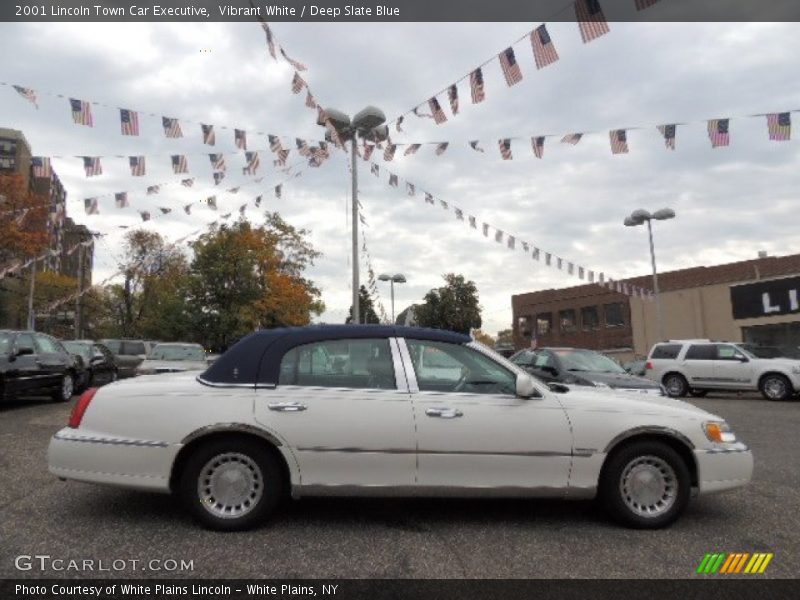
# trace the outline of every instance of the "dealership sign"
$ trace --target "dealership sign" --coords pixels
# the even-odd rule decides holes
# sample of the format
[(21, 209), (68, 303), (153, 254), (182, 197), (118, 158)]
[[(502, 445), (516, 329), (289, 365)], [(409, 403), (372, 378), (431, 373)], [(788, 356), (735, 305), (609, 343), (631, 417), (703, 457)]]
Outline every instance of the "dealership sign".
[(800, 313), (800, 276), (782, 279), (772, 280), (737, 286), (731, 286), (730, 291), (734, 319), (754, 318), (767, 316)]

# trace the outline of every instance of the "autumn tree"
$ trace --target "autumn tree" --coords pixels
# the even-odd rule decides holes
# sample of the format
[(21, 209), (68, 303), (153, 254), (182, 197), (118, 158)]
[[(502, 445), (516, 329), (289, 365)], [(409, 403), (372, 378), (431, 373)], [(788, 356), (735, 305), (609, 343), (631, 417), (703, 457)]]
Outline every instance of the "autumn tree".
[(497, 332), (496, 343), (499, 345), (513, 345), (513, 333), (512, 329), (505, 329)]
[[(33, 305), (37, 315), (43, 312), (49, 316), (44, 320), (37, 319), (37, 328), (49, 331), (62, 337), (66, 331), (63, 324), (72, 320), (63, 316), (65, 310), (73, 311), (74, 303), (54, 306), (49, 308), (52, 304), (77, 292), (77, 279), (50, 271), (36, 272), (34, 286)], [(2, 320), (10, 326), (17, 328), (25, 328), (27, 324), (30, 277), (26, 276), (21, 278), (15, 277), (3, 280), (2, 287), (4, 297)], [(57, 319), (58, 314), (62, 314), (62, 319)]]
[(493, 337), (479, 329), (475, 329), (472, 333), (473, 338), (477, 341), (483, 344), (488, 347), (493, 348), (495, 344), (495, 340)]
[[(375, 310), (373, 300), (364, 285), (361, 285), (359, 291), (359, 323), (364, 324), (379, 324), (380, 320)], [(346, 321), (347, 325), (353, 322), (353, 308), (351, 305)]]
[(20, 173), (0, 175), (0, 245), (0, 268), (24, 258), (31, 258), (39, 255), (48, 247), (49, 235), (47, 225), (48, 209), (47, 198), (33, 193), (26, 185), (25, 179)]
[(482, 323), (477, 288), (473, 281), (466, 281), (463, 276), (450, 273), (443, 276), (445, 285), (437, 289), (432, 289), (425, 295), (423, 303), (417, 306), (415, 310), (418, 326), (444, 329), (467, 334), (473, 329), (480, 328)]

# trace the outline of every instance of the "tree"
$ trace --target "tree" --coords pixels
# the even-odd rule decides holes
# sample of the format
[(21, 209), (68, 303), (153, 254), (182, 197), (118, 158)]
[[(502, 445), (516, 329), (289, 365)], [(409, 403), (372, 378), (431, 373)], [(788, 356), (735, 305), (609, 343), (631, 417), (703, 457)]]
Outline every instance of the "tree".
[(432, 289), (425, 295), (423, 303), (418, 306), (415, 312), (419, 326), (450, 330), (467, 334), (474, 328), (480, 328), (482, 323), (477, 288), (473, 281), (466, 281), (463, 276), (450, 273), (443, 276), (446, 285), (437, 289)]
[(306, 268), (320, 255), (307, 240), (307, 230), (295, 228), (287, 223), (276, 213), (267, 213), (265, 225), (255, 227), (243, 219), (231, 225), (214, 226), (192, 245), (195, 255), (190, 267), (189, 284), (189, 305), (195, 329), (206, 347), (221, 351), (246, 334), (260, 328), (308, 324), (312, 314), (319, 314), (325, 310), (317, 287), (303, 276)]
[(35, 194), (26, 187), (25, 180), (19, 173), (0, 175), (0, 241), (0, 268), (22, 258), (31, 258), (42, 253), (48, 245), (49, 235), (47, 224), (48, 209), (46, 197)]
[(473, 338), (477, 341), (483, 344), (488, 347), (493, 348), (495, 344), (495, 340), (488, 334), (479, 329), (475, 329), (472, 333)]
[[(374, 308), (374, 303), (365, 286), (361, 284), (359, 292), (359, 323), (364, 324), (379, 324), (380, 320)], [(349, 324), (353, 322), (353, 307), (351, 306), (349, 310), (349, 314), (345, 323)]]
[[(73, 278), (50, 271), (36, 272), (33, 299), (33, 306), (37, 316), (52, 303), (69, 296), (77, 290), (77, 279)], [(21, 278), (8, 278), (3, 281), (3, 289), (6, 300), (4, 304), (4, 321), (14, 328), (25, 328), (27, 324), (30, 275), (26, 275)], [(67, 317), (57, 320), (58, 313), (69, 311), (71, 316), (74, 308), (74, 302), (54, 307), (47, 319), (37, 319), (37, 330), (46, 330), (61, 337), (66, 333), (71, 336), (73, 332), (63, 323), (71, 323)]]
[(513, 345), (513, 331), (510, 329), (506, 329), (504, 330), (498, 331), (496, 341), (497, 345)]

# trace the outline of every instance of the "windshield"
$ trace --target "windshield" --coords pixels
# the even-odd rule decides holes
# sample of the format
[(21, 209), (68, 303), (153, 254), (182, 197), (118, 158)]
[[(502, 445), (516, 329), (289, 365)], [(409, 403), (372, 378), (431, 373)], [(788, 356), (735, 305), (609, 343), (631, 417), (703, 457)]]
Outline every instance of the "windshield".
[(7, 354), (12, 350), (13, 335), (9, 333), (4, 332), (0, 332), (0, 353)]
[(597, 352), (586, 350), (559, 350), (554, 352), (559, 357), (567, 371), (584, 371), (614, 373), (625, 373), (624, 369), (611, 359)]
[(110, 351), (115, 354), (119, 354), (121, 349), (122, 344), (121, 340), (103, 339), (105, 340), (101, 340), (104, 345), (109, 348)]
[(157, 344), (146, 359), (153, 360), (182, 361), (203, 361), (205, 357), (203, 348), (198, 345), (179, 345)]
[(66, 342), (62, 343), (70, 354), (77, 354), (81, 356), (86, 359), (91, 359), (92, 353), (91, 345), (85, 343), (77, 342)]

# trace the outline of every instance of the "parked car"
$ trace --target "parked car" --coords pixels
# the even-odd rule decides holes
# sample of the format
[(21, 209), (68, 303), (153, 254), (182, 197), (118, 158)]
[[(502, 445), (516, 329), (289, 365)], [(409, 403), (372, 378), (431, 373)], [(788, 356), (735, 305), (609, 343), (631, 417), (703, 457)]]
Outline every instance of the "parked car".
[(65, 349), (57, 339), (45, 334), (29, 331), (0, 330), (0, 400), (10, 400), (22, 397), (49, 395), (54, 401), (67, 401), (72, 397), (78, 371), (81, 367), (76, 358)]
[(151, 351), (146, 358), (137, 368), (137, 375), (147, 375), (199, 370), (204, 370), (209, 366), (206, 360), (205, 351), (201, 344), (185, 343), (158, 343)]
[(522, 368), (546, 382), (554, 382), (603, 388), (607, 387), (622, 391), (663, 395), (662, 387), (645, 378), (632, 375), (624, 370), (617, 362), (598, 352), (586, 349), (564, 348), (541, 348), (533, 350), (529, 349), (522, 350), (513, 355), (510, 360)]
[(118, 372), (113, 353), (103, 344), (89, 340), (68, 340), (62, 342), (64, 346), (70, 353), (80, 356), (85, 366), (76, 383), (76, 389), (82, 391), (90, 387), (103, 385), (117, 380)]
[(777, 358), (800, 359), (800, 349), (789, 346), (770, 346), (745, 343), (735, 344), (758, 358)]
[(141, 340), (115, 339), (104, 339), (99, 341), (110, 349), (114, 356), (116, 364), (118, 368), (118, 378), (124, 378), (136, 376), (138, 366), (144, 361), (147, 355), (155, 346), (156, 342)]
[(646, 377), (646, 359), (638, 359), (636, 360), (627, 362), (622, 365), (624, 370), (630, 374), (639, 377)]
[[(298, 497), (321, 495), (506, 496), (581, 498), (599, 497), (612, 516), (628, 526), (643, 528), (665, 527), (683, 513), (692, 492), (709, 493), (740, 487), (750, 480), (754, 460), (747, 446), (737, 439), (723, 419), (683, 402), (655, 396), (637, 396), (576, 387), (557, 394), (514, 364), (464, 334), (400, 326), (348, 325), (277, 329), (254, 332), (237, 343), (202, 374), (178, 373), (136, 379), (83, 393), (66, 426), (52, 437), (48, 452), (49, 472), (61, 478), (177, 494), (194, 517), (210, 528), (229, 530), (250, 528), (275, 511), (286, 494)], [(428, 373), (420, 369), (422, 358), (437, 353), (461, 367)]]
[(648, 379), (662, 383), (671, 397), (682, 397), (687, 395), (702, 396), (713, 390), (740, 391), (760, 391), (767, 400), (787, 400), (800, 390), (800, 361), (780, 358), (760, 358), (746, 350), (744, 346), (726, 342), (714, 342), (706, 340), (672, 340), (654, 345), (650, 352), (646, 366)]

